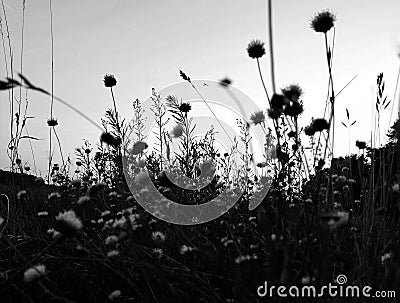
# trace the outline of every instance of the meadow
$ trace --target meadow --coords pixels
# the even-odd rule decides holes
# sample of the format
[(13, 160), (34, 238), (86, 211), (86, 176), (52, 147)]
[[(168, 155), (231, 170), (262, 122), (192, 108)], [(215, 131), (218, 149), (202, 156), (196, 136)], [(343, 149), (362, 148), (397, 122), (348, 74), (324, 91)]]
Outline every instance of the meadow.
[[(146, 112), (138, 99), (132, 103), (133, 120), (129, 120), (119, 113), (114, 91), (118, 89), (117, 75), (107, 74), (101, 80), (110, 94), (110, 106), (100, 124), (86, 115), (21, 74), (11, 74), (0, 81), (0, 90), (8, 91), (13, 101), (13, 92), (22, 89), (50, 96), (52, 101), (64, 103), (99, 129), (99, 142), (86, 142), (75, 150), (75, 159), (65, 158), (56, 129), (60, 127), (52, 112), (47, 124), (49, 131), (49, 149), (60, 153), (62, 161), (57, 164), (50, 155), (46, 178), (36, 176), (20, 156), (19, 145), (23, 140), (36, 140), (34, 136), (23, 135), (30, 114), (20, 106), (13, 108), (10, 117), (11, 140), (7, 143), (10, 171), (0, 171), (0, 302), (287, 302), (313, 301), (318, 302), (371, 302), (365, 297), (284, 298), (276, 295), (272, 298), (261, 297), (257, 292), (261, 285), (309, 286), (321, 287), (329, 284), (342, 285), (338, 277), (344, 275), (347, 285), (371, 286), (373, 295), (378, 291), (387, 296), (400, 295), (400, 160), (400, 120), (386, 131), (387, 143), (381, 146), (376, 143), (383, 124), (380, 118), (383, 111), (394, 110), (385, 88), (384, 74), (377, 75), (376, 88), (375, 129), (370, 142), (354, 140), (359, 153), (334, 157), (335, 127), (351, 128), (357, 121), (347, 110), (347, 121), (335, 121), (335, 98), (343, 91), (334, 86), (333, 65), (335, 15), (329, 11), (321, 11), (314, 16), (309, 25), (323, 40), (329, 81), (325, 111), (307, 125), (299, 125), (298, 118), (303, 114), (302, 88), (295, 83), (276, 90), (273, 69), (269, 78), (262, 74), (260, 61), (273, 54), (273, 46), (266, 47), (263, 41), (252, 39), (242, 53), (255, 61), (268, 106), (237, 122), (238, 136), (232, 139), (233, 145), (222, 151), (218, 149), (213, 127), (202, 137), (194, 136), (196, 127), (192, 105), (176, 95), (164, 96), (152, 89), (150, 112)], [(185, 205), (197, 206), (219, 197), (224, 193), (230, 193), (219, 200), (224, 211), (215, 219), (199, 224), (202, 214), (192, 218), (192, 224), (174, 224), (165, 212), (174, 202)], [(253, 128), (260, 129), (264, 135), (262, 149), (264, 161), (256, 161), (250, 149)], [(146, 115), (150, 115), (155, 122), (154, 138), (150, 146), (145, 128)], [(188, 86), (197, 91), (197, 83), (183, 70), (178, 74)], [(230, 90), (233, 80), (226, 78), (217, 82), (221, 89)], [(193, 190), (190, 179), (200, 180), (204, 186)], [(150, 213), (137, 199), (153, 204)], [(267, 91), (266, 80), (272, 81), (273, 91)], [(161, 197), (153, 195), (149, 179)], [(254, 196), (260, 200), (254, 209), (251, 205)], [(238, 200), (231, 208), (227, 206), (235, 196)], [(382, 303), (390, 299), (375, 299)]]

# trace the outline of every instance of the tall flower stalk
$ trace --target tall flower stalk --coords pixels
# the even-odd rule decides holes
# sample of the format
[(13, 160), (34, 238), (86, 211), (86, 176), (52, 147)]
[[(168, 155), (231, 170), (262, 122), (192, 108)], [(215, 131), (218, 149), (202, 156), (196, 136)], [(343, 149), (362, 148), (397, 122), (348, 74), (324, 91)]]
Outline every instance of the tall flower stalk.
[(158, 143), (155, 144), (158, 145), (158, 151), (160, 154), (160, 171), (164, 170), (163, 169), (163, 162), (164, 146), (163, 141), (165, 141), (164, 130), (165, 125), (169, 122), (169, 118), (165, 119), (164, 118), (164, 117), (166, 113), (166, 106), (164, 102), (163, 102), (160, 94), (153, 88), (152, 90), (152, 94), (151, 99), (153, 103), (151, 109), (155, 116), (155, 121), (158, 127), (158, 133), (156, 133)]
[[(323, 159), (325, 160), (331, 132), (332, 130), (331, 159), (333, 159), (334, 143), (334, 135), (335, 113), (335, 97), (333, 81), (332, 72), (332, 53), (333, 47), (331, 48), (328, 44), (328, 31), (334, 27), (334, 23), (336, 19), (335, 15), (328, 10), (317, 13), (311, 21), (310, 26), (315, 32), (324, 34), (325, 49), (329, 75), (329, 81), (330, 95), (329, 99), (331, 107), (330, 118), (327, 126), (328, 134), (326, 140), (324, 155)], [(333, 187), (332, 168), (331, 164), (330, 173), (329, 184), (327, 192), (327, 197), (328, 209), (333, 203)]]
[(328, 67), (329, 77), (329, 85), (330, 95), (329, 99), (331, 107), (331, 111), (330, 113), (328, 135), (326, 141), (324, 155), (324, 160), (325, 158), (331, 131), (332, 129), (332, 141), (331, 158), (333, 158), (334, 142), (334, 135), (335, 113), (335, 97), (333, 81), (332, 70), (332, 52), (333, 48), (330, 47), (328, 43), (328, 31), (334, 27), (334, 23), (336, 19), (335, 15), (329, 11), (322, 11), (317, 13), (311, 21), (310, 26), (315, 32), (324, 34), (325, 49)]
[[(252, 40), (248, 45), (247, 50), (249, 57), (253, 59), (256, 59), (257, 63), (257, 65), (260, 77), (269, 105), (270, 109), (272, 109), (271, 99), (269, 96), (268, 91), (265, 84), (260, 65), (259, 58), (266, 54), (265, 53), (264, 42), (263, 42), (259, 40)], [(281, 146), (280, 141), (280, 136), (279, 125), (276, 119), (273, 119), (273, 122), (279, 147)]]

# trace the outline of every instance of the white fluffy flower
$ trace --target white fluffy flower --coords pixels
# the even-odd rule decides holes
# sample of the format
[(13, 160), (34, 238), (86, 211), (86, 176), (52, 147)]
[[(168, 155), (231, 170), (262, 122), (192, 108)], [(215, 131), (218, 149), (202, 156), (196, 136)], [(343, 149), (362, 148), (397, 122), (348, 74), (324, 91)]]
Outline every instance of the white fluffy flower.
[(81, 205), (87, 203), (90, 199), (90, 197), (85, 195), (86, 196), (82, 196), (78, 199), (77, 204)]
[(181, 255), (188, 253), (186, 252), (190, 252), (196, 249), (193, 249), (195, 248), (186, 245), (182, 245), (180, 248), (180, 254), (183, 254)]
[(39, 264), (35, 266), (30, 268), (25, 271), (23, 279), (24, 279), (24, 282), (28, 283), (33, 281), (41, 276), (46, 274), (46, 269), (45, 265), (41, 264)]
[(77, 231), (78, 232), (82, 227), (82, 223), (80, 219), (78, 218), (73, 210), (69, 210), (59, 214), (60, 215), (56, 216), (57, 224), (56, 230), (57, 230), (65, 236), (68, 237), (73, 237)]
[(152, 237), (153, 241), (154, 241), (160, 244), (164, 242), (166, 238), (166, 237), (162, 232), (158, 231), (152, 233)]
[(105, 244), (107, 245), (110, 245), (118, 242), (118, 237), (114, 235), (110, 235), (112, 236), (108, 236), (105, 240)]
[(121, 293), (121, 291), (120, 290), (116, 290), (111, 293), (110, 294), (108, 297), (111, 301), (119, 297), (120, 297)]
[(119, 255), (119, 251), (115, 250), (113, 250), (109, 252), (108, 251), (107, 256), (111, 258)]

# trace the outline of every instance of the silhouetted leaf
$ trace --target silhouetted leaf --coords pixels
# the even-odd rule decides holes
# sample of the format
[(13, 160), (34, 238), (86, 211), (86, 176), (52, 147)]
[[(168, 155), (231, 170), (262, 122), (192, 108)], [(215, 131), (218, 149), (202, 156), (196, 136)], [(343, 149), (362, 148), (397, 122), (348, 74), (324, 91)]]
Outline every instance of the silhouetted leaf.
[(341, 122), (343, 126), (347, 128), (347, 125), (343, 122)]
[(25, 77), (21, 74), (20, 73), (18, 74), (19, 76), (23, 81), (26, 86), (28, 86), (28, 88), (36, 89), (36, 87)]
[(7, 77), (6, 80), (7, 78), (8, 82), (17, 86), (20, 86), (21, 84), (21, 83), (14, 79)]
[(27, 136), (21, 136), (20, 139), (29, 139), (38, 140), (42, 140), (44, 139), (35, 138), (37, 137)]
[(10, 84), (10, 83), (2, 81), (0, 81), (0, 90), (5, 90), (10, 89), (14, 86)]
[(347, 108), (346, 109), (346, 113), (348, 121), (349, 119), (349, 112)]
[(180, 71), (180, 76), (186, 81), (190, 82), (191, 84), (191, 81), (189, 77), (181, 70)]
[(356, 120), (350, 125), (352, 126), (358, 121)]

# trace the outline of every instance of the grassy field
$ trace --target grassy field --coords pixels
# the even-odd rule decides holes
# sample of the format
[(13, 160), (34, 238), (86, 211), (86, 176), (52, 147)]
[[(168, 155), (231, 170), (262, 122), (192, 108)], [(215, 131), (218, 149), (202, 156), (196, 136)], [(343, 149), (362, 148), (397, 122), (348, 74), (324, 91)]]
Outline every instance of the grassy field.
[[(267, 281), (269, 285), (292, 287), (314, 286), (318, 289), (329, 284), (371, 286), (371, 295), (400, 296), (400, 174), (400, 124), (399, 119), (388, 131), (386, 145), (380, 146), (376, 142), (380, 129), (380, 117), (383, 111), (390, 109), (382, 73), (377, 76), (375, 120), (376, 128), (370, 142), (355, 141), (358, 154), (334, 157), (335, 130), (340, 124), (335, 119), (335, 91), (332, 73), (333, 40), (329, 36), (337, 19), (330, 11), (322, 11), (313, 18), (310, 27), (324, 38), (329, 85), (325, 114), (302, 127), (297, 119), (303, 112), (302, 89), (294, 84), (276, 91), (272, 72), (273, 92), (267, 92), (259, 61), (267, 52), (261, 40), (251, 40), (246, 50), (248, 56), (256, 61), (259, 75), (265, 88), (267, 110), (260, 110), (237, 123), (238, 133), (231, 148), (223, 152), (218, 150), (213, 129), (201, 138), (193, 136), (196, 127), (190, 102), (179, 101), (179, 96), (162, 96), (153, 88), (151, 112), (156, 122), (156, 143), (149, 147), (144, 129), (145, 112), (139, 99), (133, 103), (134, 120), (128, 121), (118, 112), (113, 90), (118, 88), (115, 76), (107, 73), (103, 80), (105, 87), (110, 90), (112, 109), (107, 110), (101, 125), (74, 109), (79, 114), (101, 130), (99, 141), (76, 148), (74, 160), (64, 158), (56, 128), (58, 124), (52, 113), (48, 121), (50, 150), (59, 149), (63, 163), (55, 163), (52, 156), (48, 159), (48, 174), (44, 179), (36, 176), (20, 157), (19, 144), (22, 139), (35, 140), (21, 134), (29, 114), (17, 107), (11, 117), (11, 139), (8, 145), (10, 171), (0, 171), (0, 302), (281, 302), (289, 300), (276, 294), (272, 298), (260, 296), (257, 290)], [(240, 192), (238, 202), (228, 211), (214, 220), (195, 225), (170, 224), (157, 215), (152, 216), (136, 199), (148, 195), (152, 189), (142, 182), (147, 171), (155, 189), (167, 200), (187, 205), (199, 205), (218, 197), (226, 190), (232, 193)], [(69, 104), (20, 75), (8, 77), (0, 82), (0, 89), (10, 91), (21, 88), (51, 96), (53, 100)], [(213, 172), (206, 186), (194, 191), (170, 182), (166, 172), (177, 172), (179, 178), (201, 178), (206, 169)], [(249, 129), (258, 127), (263, 130), (265, 162), (256, 163), (249, 149), (252, 138)], [(366, 298), (330, 296), (326, 293), (317, 302), (371, 302)], [(249, 210), (251, 198), (258, 195), (268, 182), (269, 189), (258, 207)], [(196, 83), (184, 72), (179, 71), (183, 81), (197, 91)], [(226, 78), (218, 82), (223, 89), (230, 90), (231, 80)], [(341, 122), (347, 128), (355, 124), (347, 111), (348, 122)], [(315, 300), (306, 297), (292, 302)], [(178, 147), (172, 151), (173, 141)], [(173, 124), (172, 132), (166, 129)]]

